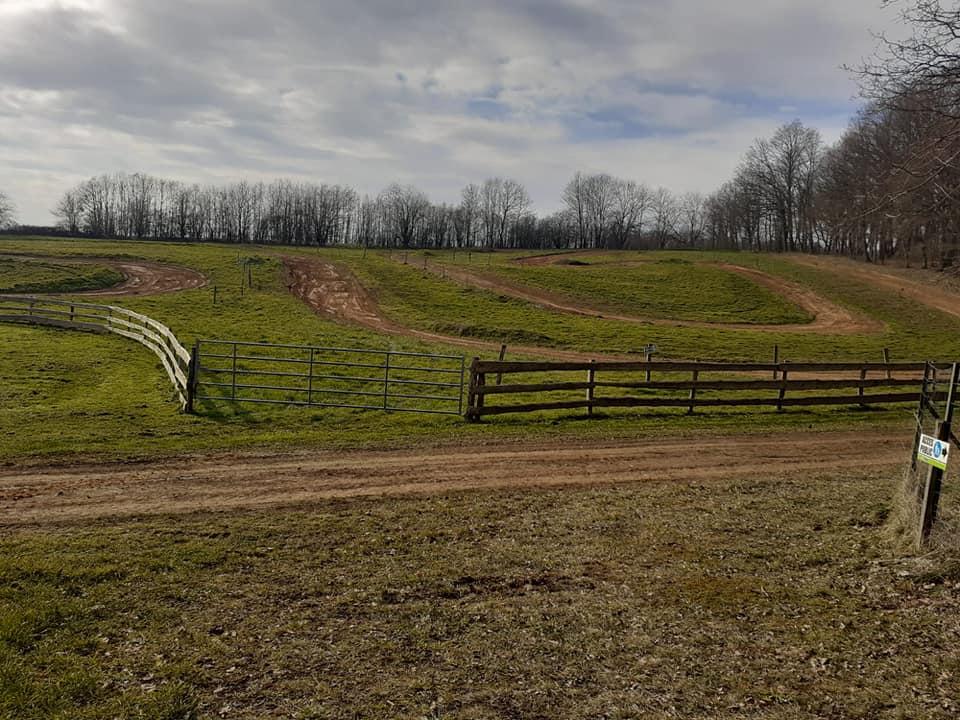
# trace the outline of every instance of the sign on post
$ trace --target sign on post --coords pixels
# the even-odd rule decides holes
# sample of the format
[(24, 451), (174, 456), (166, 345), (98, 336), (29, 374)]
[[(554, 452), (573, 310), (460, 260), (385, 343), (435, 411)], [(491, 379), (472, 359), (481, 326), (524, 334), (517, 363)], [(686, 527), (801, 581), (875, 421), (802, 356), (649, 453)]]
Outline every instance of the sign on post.
[(941, 470), (946, 470), (949, 456), (950, 444), (948, 440), (941, 440), (933, 436), (922, 434), (918, 449), (918, 458), (923, 462)]

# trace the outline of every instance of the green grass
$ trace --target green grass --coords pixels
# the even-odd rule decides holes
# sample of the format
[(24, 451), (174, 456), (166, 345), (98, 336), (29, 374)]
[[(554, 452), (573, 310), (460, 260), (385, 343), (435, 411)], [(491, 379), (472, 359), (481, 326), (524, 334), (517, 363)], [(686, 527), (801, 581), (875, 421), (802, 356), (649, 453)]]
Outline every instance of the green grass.
[(809, 315), (780, 296), (744, 277), (717, 267), (680, 258), (665, 257), (630, 265), (614, 265), (609, 261), (575, 260), (586, 265), (562, 264), (547, 266), (494, 265), (492, 269), (509, 281), (557, 293), (587, 307), (640, 317), (724, 323), (777, 324), (805, 323), (813, 320)]
[[(0, 460), (65, 456), (136, 457), (202, 450), (303, 445), (314, 447), (404, 446), (410, 443), (482, 442), (487, 438), (550, 438), (698, 432), (763, 431), (769, 427), (823, 427), (906, 421), (910, 409), (868, 412), (849, 409), (802, 411), (708, 411), (688, 419), (681, 412), (613, 412), (586, 423), (579, 412), (497, 418), (480, 426), (466, 426), (457, 418), (347, 410), (299, 409), (220, 403), (202, 408), (202, 416), (190, 417), (179, 414), (168, 382), (153, 354), (121, 338), (0, 325)], [(786, 359), (879, 360), (881, 347), (891, 347), (894, 359), (950, 358), (960, 354), (960, 322), (909, 301), (775, 258), (702, 254), (696, 258), (753, 260), (764, 269), (809, 284), (827, 296), (885, 319), (891, 329), (875, 337), (838, 337), (633, 325), (575, 317), (462, 287), (372, 252), (325, 250), (319, 256), (348, 265), (372, 288), (386, 312), (398, 321), (425, 329), (505, 341), (602, 352), (625, 352), (651, 341), (659, 344), (662, 357), (765, 359), (778, 341)], [(211, 280), (207, 287), (173, 294), (110, 300), (165, 322), (188, 347), (196, 338), (245, 340), (364, 348), (464, 353), (462, 348), (385, 336), (321, 319), (285, 290), (276, 253), (305, 253), (317, 256), (316, 250), (151, 243), (2, 239), (0, 250), (42, 254), (138, 257), (197, 268)], [(258, 256), (266, 262), (254, 268), (254, 290), (240, 293), (238, 257)]]
[(107, 267), (85, 264), (71, 264), (48, 262), (43, 260), (0, 257), (0, 293), (67, 293), (107, 288), (122, 282), (123, 274)]
[(0, 538), (0, 716), (25, 720), (129, 718), (503, 718), (952, 718), (960, 711), (960, 660), (955, 625), (960, 606), (960, 577), (955, 568), (932, 573), (895, 561), (883, 526), (895, 482), (886, 476), (854, 475), (683, 484), (650, 482), (609, 488), (460, 494), (381, 500), (334, 501), (269, 512), (204, 514), (7, 531)]

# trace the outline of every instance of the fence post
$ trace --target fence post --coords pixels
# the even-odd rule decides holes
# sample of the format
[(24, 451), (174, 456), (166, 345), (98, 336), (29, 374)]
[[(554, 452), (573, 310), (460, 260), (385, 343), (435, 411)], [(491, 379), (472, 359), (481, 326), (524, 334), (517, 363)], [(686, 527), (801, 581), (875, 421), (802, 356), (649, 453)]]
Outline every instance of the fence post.
[(911, 471), (916, 471), (917, 465), (917, 454), (919, 449), (923, 427), (924, 415), (928, 380), (930, 368), (930, 363), (926, 362), (924, 368), (924, 372), (921, 387), (919, 405), (916, 416), (916, 429), (911, 460)]
[(867, 368), (862, 366), (860, 373), (860, 383), (858, 389), (858, 397), (860, 401), (860, 408), (866, 409), (867, 405), (863, 402), (865, 393), (864, 382), (866, 378), (867, 372)]
[(470, 369), (470, 376), (468, 389), (466, 417), (467, 421), (475, 422), (479, 420), (479, 415), (477, 411), (477, 379), (478, 375), (477, 370), (480, 358), (475, 356), (472, 361)]
[[(922, 548), (928, 539), (937, 516), (944, 471), (930, 465), (924, 491), (918, 547)], [(951, 370), (950, 380), (943, 420), (938, 426), (937, 438), (943, 441), (950, 442), (953, 411), (958, 382), (960, 384), (960, 364), (954, 363)]]
[(883, 348), (882, 353), (883, 358), (883, 362), (887, 365), (886, 372), (886, 376), (888, 380), (892, 379), (892, 374), (891, 370), (889, 366), (891, 361), (890, 351), (889, 348)]
[(383, 405), (384, 412), (388, 410), (389, 384), (390, 365), (391, 351), (388, 350), (385, 357), (384, 374)]
[(237, 343), (233, 342), (232, 361), (232, 390), (231, 399), (236, 400), (237, 380)]
[[(698, 381), (699, 373), (699, 369), (695, 368), (692, 373), (692, 380), (693, 384), (690, 391), (689, 398), (689, 402), (688, 415), (694, 412), (696, 396), (696, 385)], [(699, 359), (695, 361), (699, 363)]]
[(190, 361), (188, 367), (188, 372), (186, 392), (186, 404), (185, 411), (190, 414), (194, 414), (194, 406), (199, 376), (200, 353), (199, 346), (199, 341), (197, 341), (192, 348)]
[(311, 347), (310, 350), (308, 373), (308, 399), (307, 404), (308, 406), (312, 405), (312, 393), (314, 369), (315, 349)]
[(651, 382), (651, 372), (650, 363), (652, 360), (652, 351), (649, 349), (645, 349), (645, 362), (647, 363), (646, 376), (646, 382), (649, 383)]
[[(503, 363), (507, 349), (507, 344), (501, 344), (498, 360)], [(496, 378), (496, 385), (500, 386), (502, 383), (503, 372), (498, 372)]]
[(780, 374), (781, 385), (778, 394), (777, 412), (782, 412), (787, 387), (788, 377), (788, 371), (787, 364), (783, 363), (781, 367)]
[[(588, 386), (586, 395), (588, 415), (592, 417), (594, 409), (593, 406), (595, 391), (595, 367), (590, 367), (587, 372), (587, 380)], [(595, 365), (596, 361), (592, 359), (591, 361), (591, 365)]]
[(72, 303), (70, 306), (70, 321), (72, 324), (75, 320), (75, 307)]

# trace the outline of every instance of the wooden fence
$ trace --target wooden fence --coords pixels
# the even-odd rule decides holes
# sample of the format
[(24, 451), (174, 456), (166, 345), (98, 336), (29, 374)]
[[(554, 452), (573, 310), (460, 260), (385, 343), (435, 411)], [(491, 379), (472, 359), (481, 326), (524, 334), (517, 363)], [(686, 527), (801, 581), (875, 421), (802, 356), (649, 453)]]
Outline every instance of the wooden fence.
[(160, 359), (175, 389), (182, 408), (188, 408), (191, 367), (191, 357), (168, 327), (146, 316), (117, 306), (78, 302), (53, 298), (12, 295), (0, 295), (0, 321), (74, 329), (100, 333), (112, 333), (134, 340), (152, 350)]
[[(475, 421), (484, 416), (552, 410), (585, 409), (589, 415), (597, 408), (647, 407), (652, 408), (685, 408), (691, 413), (698, 407), (770, 406), (782, 410), (788, 407), (847, 405), (867, 406), (919, 402), (922, 378), (926, 364), (922, 362), (844, 363), (749, 363), (642, 361), (634, 362), (521, 362), (485, 361), (475, 358), (470, 369), (466, 419)], [(522, 398), (519, 402), (492, 404), (487, 400), (509, 397)], [(578, 373), (585, 379), (572, 381), (561, 378), (568, 373)], [(497, 376), (496, 384), (487, 384), (488, 375)], [(509, 383), (510, 374), (521, 379)]]

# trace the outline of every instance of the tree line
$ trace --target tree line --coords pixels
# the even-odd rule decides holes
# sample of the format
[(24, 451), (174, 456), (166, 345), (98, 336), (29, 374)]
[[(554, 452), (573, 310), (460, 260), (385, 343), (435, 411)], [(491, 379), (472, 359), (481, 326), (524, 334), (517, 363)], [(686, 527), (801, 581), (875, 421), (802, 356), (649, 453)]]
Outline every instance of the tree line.
[[(62, 232), (102, 237), (312, 245), (351, 245), (379, 247), (559, 249), (696, 248), (784, 252), (825, 252), (882, 262), (891, 256), (945, 268), (960, 261), (960, 11), (944, 7), (939, 0), (913, 0), (902, 13), (913, 34), (905, 41), (883, 40), (878, 56), (856, 69), (865, 103), (837, 144), (826, 146), (817, 130), (794, 120), (751, 144), (729, 181), (707, 197), (692, 192), (681, 196), (606, 174), (576, 173), (563, 189), (561, 210), (541, 217), (532, 212), (527, 190), (515, 180), (496, 178), (463, 187), (458, 204), (434, 203), (414, 186), (393, 184), (371, 198), (345, 186), (281, 180), (270, 183), (241, 182), (216, 186), (191, 185), (138, 173), (95, 176), (65, 193), (54, 212)], [(11, 222), (12, 209), (0, 194), (0, 223)]]
[(512, 179), (492, 178), (463, 187), (458, 204), (434, 203), (415, 186), (392, 184), (375, 196), (363, 196), (348, 186), (278, 180), (271, 183), (240, 182), (224, 185), (191, 185), (139, 173), (96, 176), (67, 191), (54, 211), (60, 229), (70, 233), (130, 239), (177, 239), (212, 242), (282, 244), (289, 245), (503, 249), (544, 248), (622, 248), (647, 244), (661, 248), (677, 242), (696, 247), (704, 231), (704, 197), (693, 193), (678, 198), (664, 188), (653, 190), (645, 185), (604, 174), (576, 174), (563, 191), (563, 210), (541, 218), (530, 211), (530, 196), (523, 185)]

